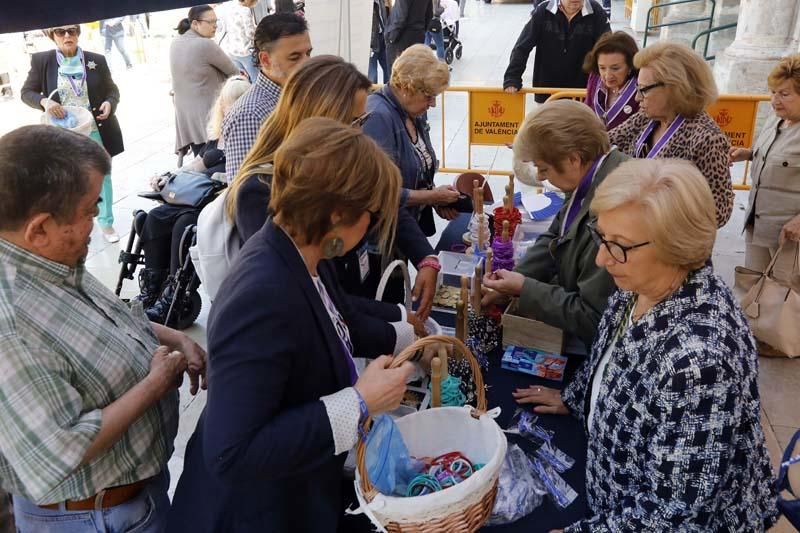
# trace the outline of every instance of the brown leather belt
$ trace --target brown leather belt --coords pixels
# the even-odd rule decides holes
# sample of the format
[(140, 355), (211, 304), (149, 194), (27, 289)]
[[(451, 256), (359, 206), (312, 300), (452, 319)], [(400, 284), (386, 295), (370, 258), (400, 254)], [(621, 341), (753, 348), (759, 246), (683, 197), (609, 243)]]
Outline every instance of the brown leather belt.
[[(69, 500), (65, 502), (65, 510), (70, 511), (78, 511), (97, 510), (109, 508), (117, 506), (127, 502), (139, 495), (150, 479), (146, 479), (131, 484), (109, 488), (101, 491), (94, 496), (83, 500)], [(61, 503), (53, 503), (55, 504), (40, 505), (41, 508), (52, 510), (59, 510)]]

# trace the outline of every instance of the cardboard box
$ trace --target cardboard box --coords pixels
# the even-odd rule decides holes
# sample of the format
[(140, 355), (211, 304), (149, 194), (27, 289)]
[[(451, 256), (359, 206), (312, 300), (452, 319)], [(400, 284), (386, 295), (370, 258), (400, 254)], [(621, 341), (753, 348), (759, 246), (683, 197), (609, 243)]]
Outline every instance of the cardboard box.
[(542, 352), (552, 354), (563, 354), (564, 342), (564, 335), (562, 330), (548, 325), (537, 320), (524, 317), (518, 315), (518, 299), (514, 298), (502, 316), (503, 334), (503, 346), (511, 345), (533, 349)]

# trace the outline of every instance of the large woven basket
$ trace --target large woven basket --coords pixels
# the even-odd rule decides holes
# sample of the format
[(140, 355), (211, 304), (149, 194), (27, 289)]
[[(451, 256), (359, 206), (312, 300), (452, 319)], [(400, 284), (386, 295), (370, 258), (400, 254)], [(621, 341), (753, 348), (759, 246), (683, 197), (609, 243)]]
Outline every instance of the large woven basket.
[(398, 497), (379, 493), (369, 480), (366, 467), (366, 445), (363, 439), (359, 441), (357, 448), (355, 487), (361, 509), (380, 530), (392, 533), (475, 532), (485, 523), (492, 511), (497, 490), (497, 483), (507, 446), (506, 437), (494, 419), (500, 410), (487, 413), (482, 375), (477, 362), (467, 347), (459, 339), (443, 336), (430, 336), (416, 342), (393, 359), (390, 367), (398, 367), (420, 349), (438, 343), (454, 345), (454, 353), (468, 360), (473, 373), (477, 392), (477, 407), (441, 407), (413, 413), (395, 421), (412, 457), (435, 456), (452, 451), (460, 451), (476, 463), (484, 463), (483, 467), (461, 483), (438, 492), (416, 497)]
[[(394, 270), (399, 269), (403, 275), (405, 295), (404, 303), (407, 313), (412, 312), (412, 290), (410, 282), (410, 276), (405, 262), (400, 260), (395, 260), (389, 264), (383, 273), (376, 292), (376, 300), (381, 301), (383, 297), (386, 286), (388, 283)], [(442, 335), (442, 328), (434, 319), (429, 317), (425, 323), (426, 330), (432, 335)]]

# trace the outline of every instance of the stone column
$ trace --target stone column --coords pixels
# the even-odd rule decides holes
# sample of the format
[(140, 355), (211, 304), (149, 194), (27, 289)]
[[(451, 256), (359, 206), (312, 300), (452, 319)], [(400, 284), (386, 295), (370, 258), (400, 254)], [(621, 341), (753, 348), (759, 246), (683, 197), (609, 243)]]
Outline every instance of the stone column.
[(763, 94), (767, 89), (766, 81), (769, 73), (777, 61), (788, 53), (797, 51), (796, 31), (798, 12), (797, 0), (741, 0), (736, 37), (733, 43), (717, 56), (714, 72), (720, 93), (744, 93)]
[(315, 0), (311, 2), (307, 1), (305, 11), (309, 26), (311, 39), (314, 50), (314, 55), (327, 54), (339, 55), (346, 60), (355, 64), (366, 75), (370, 52), (369, 46), (371, 34), (372, 6), (372, 0)]

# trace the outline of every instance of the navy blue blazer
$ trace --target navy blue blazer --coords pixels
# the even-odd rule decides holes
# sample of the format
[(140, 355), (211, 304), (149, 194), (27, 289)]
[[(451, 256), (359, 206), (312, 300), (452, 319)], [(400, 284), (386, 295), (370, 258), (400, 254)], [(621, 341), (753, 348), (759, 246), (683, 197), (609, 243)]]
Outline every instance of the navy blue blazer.
[[(332, 430), (321, 398), (351, 385), (343, 347), (299, 253), (284, 232), (270, 221), (247, 241), (218, 294), (211, 311), (208, 334), (209, 386), (206, 406), (186, 450), (184, 468), (173, 501), (167, 531), (172, 532), (333, 532), (342, 513), (341, 482), (344, 454), (335, 457)], [(324, 261), (317, 270), (335, 305), (348, 324), (357, 356), (374, 356), (392, 351), (388, 341), (389, 324), (369, 316), (352, 322), (353, 312), (336, 281), (335, 271)]]
[[(112, 157), (124, 151), (124, 146), (120, 126), (115, 114), (120, 97), (119, 91), (111, 76), (108, 65), (104, 56), (96, 53), (84, 51), (84, 56), (87, 63), (92, 62), (96, 65), (94, 69), (86, 68), (87, 86), (92, 113), (95, 118), (104, 147)], [(41, 99), (47, 97), (57, 88), (58, 80), (58, 65), (55, 50), (32, 54), (31, 67), (26, 80), (21, 90), (21, 98), (26, 104), (35, 109), (43, 110), (40, 104)], [(104, 101), (111, 103), (111, 114), (106, 120), (100, 120), (96, 118), (100, 112), (99, 108)], [(52, 98), (56, 101), (61, 101), (57, 92)]]

